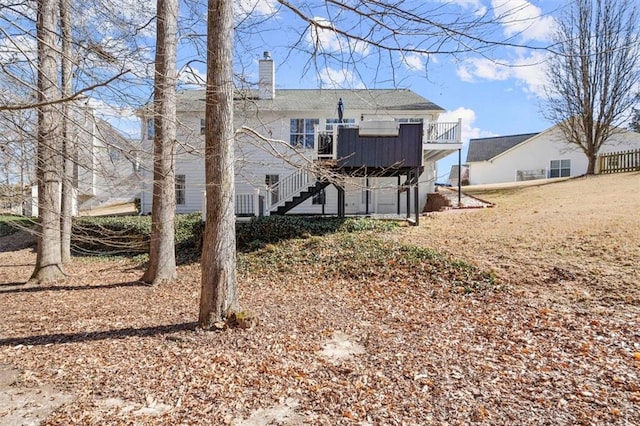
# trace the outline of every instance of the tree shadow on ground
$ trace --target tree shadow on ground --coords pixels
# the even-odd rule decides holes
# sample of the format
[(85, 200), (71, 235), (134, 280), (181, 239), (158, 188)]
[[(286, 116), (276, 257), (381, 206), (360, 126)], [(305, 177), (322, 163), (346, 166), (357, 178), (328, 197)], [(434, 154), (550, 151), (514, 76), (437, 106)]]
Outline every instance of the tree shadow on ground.
[(187, 331), (195, 330), (197, 326), (197, 322), (187, 322), (183, 323), (147, 327), (137, 328), (132, 327), (112, 330), (93, 332), (61, 333), (20, 337), (16, 337), (0, 339), (0, 347), (7, 346), (16, 346), (20, 345), (31, 346), (39, 346), (55, 344), (80, 343), (94, 341), (117, 339), (123, 339), (129, 337), (150, 337)]
[[(127, 287), (150, 287), (148, 284), (141, 281), (132, 281), (128, 282), (96, 285), (82, 285), (74, 286), (64, 285), (58, 286), (54, 285), (40, 286), (27, 286), (25, 282), (15, 283), (0, 283), (0, 294), (23, 293), (32, 293), (52, 291), (54, 292), (61, 291), (93, 290), (113, 289)], [(5, 286), (10, 288), (4, 289)]]

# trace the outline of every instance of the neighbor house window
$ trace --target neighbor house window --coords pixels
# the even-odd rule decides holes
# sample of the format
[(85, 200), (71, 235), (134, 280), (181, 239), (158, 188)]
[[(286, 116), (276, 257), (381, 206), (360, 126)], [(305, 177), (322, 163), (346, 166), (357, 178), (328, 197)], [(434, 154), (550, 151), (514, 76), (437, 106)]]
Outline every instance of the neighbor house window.
[(175, 175), (175, 187), (176, 205), (184, 205), (186, 202), (186, 180), (185, 175)]
[(400, 123), (423, 123), (423, 118), (399, 118), (397, 121)]
[(570, 162), (569, 158), (564, 160), (550, 160), (549, 178), (565, 177), (569, 177), (571, 174), (570, 166)]
[(154, 138), (155, 132), (154, 123), (154, 119), (152, 118), (148, 118), (147, 121), (147, 139), (149, 140), (153, 140)]
[(204, 135), (205, 133), (205, 120), (206, 119), (202, 118), (200, 120), (200, 135)]
[(305, 148), (313, 148), (314, 144), (314, 132), (315, 126), (319, 124), (319, 119), (297, 119), (290, 119), (290, 144), (293, 146), (301, 146)]
[[(328, 130), (332, 130), (334, 124), (340, 124), (340, 120), (336, 118), (329, 118), (325, 120), (325, 129)], [(355, 119), (351, 118), (352, 119), (344, 119), (342, 120), (342, 124), (345, 125), (350, 126), (355, 125)]]

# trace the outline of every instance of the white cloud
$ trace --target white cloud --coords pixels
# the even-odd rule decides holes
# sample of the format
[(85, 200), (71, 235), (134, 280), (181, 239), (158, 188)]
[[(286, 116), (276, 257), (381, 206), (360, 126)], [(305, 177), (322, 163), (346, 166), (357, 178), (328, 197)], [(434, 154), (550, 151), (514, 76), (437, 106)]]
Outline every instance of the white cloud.
[(402, 60), (403, 64), (411, 71), (424, 71), (426, 67), (425, 64), (426, 60), (426, 56), (422, 54), (411, 53), (403, 55)]
[(330, 53), (335, 52), (342, 52), (357, 53), (361, 55), (365, 55), (369, 52), (369, 48), (366, 43), (359, 41), (353, 41), (340, 36), (335, 30), (334, 24), (328, 19), (321, 17), (315, 17), (311, 20), (321, 27), (314, 25), (311, 26), (310, 31), (306, 34), (306, 39), (308, 43), (318, 50)]
[(442, 3), (451, 4), (455, 4), (463, 8), (468, 9), (472, 9), (474, 15), (478, 16), (482, 16), (487, 12), (487, 8), (484, 6), (480, 0), (438, 0)]
[(492, 7), (495, 16), (503, 26), (504, 34), (509, 37), (518, 36), (525, 40), (533, 40), (544, 41), (549, 40), (556, 23), (553, 17), (548, 15), (544, 16), (541, 9), (530, 2), (525, 0), (491, 0)]
[(189, 66), (181, 69), (178, 74), (178, 78), (179, 84), (187, 86), (186, 89), (203, 89), (206, 85), (206, 72), (201, 71), (191, 66)]
[(348, 70), (336, 69), (327, 67), (319, 72), (319, 78), (323, 87), (336, 88), (363, 89), (365, 87), (361, 80), (352, 72)]
[(481, 80), (490, 81), (499, 81), (514, 80), (516, 84), (522, 86), (525, 92), (537, 96), (542, 96), (545, 82), (546, 58), (548, 54), (540, 51), (529, 52), (524, 50), (516, 51), (516, 57), (512, 59), (498, 60), (490, 60), (486, 58), (472, 58), (463, 62), (457, 69), (457, 74), (462, 81), (469, 82), (477, 82)]
[(524, 85), (525, 92), (538, 96), (542, 96), (544, 93), (544, 88), (546, 81), (547, 53), (537, 51), (528, 56), (522, 56), (514, 62), (515, 67), (512, 70), (512, 75), (520, 82)]
[(476, 119), (476, 114), (474, 110), (463, 107), (459, 107), (456, 109), (440, 114), (438, 121), (441, 122), (454, 122), (460, 119), (462, 120), (462, 139), (466, 145), (469, 139), (487, 137), (495, 136), (493, 132), (486, 131), (474, 126)]
[(484, 58), (470, 58), (462, 63), (459, 67), (457, 71), (458, 76), (465, 82), (474, 82), (478, 79), (482, 79), (494, 81), (505, 80), (510, 77), (510, 68), (497, 61)]
[[(312, 26), (310, 31), (307, 35), (307, 41), (312, 45), (324, 50), (333, 51), (337, 51), (342, 50), (342, 44), (336, 32), (330, 29), (320, 28)], [(312, 20), (319, 25), (325, 27), (334, 28), (332, 22), (322, 17), (316, 17)]]
[(239, 0), (234, 2), (234, 12), (236, 16), (236, 19), (243, 19), (251, 15), (254, 16), (271, 16), (277, 14), (277, 6), (278, 4), (276, 0)]

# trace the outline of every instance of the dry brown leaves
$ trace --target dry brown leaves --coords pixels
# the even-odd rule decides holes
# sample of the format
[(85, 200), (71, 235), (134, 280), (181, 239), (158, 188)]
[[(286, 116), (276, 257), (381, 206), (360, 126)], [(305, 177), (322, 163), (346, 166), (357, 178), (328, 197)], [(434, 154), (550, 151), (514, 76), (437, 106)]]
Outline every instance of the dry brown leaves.
[[(448, 239), (447, 251), (492, 269), (510, 285), (504, 290), (466, 293), (426, 268), (422, 274), (398, 265), (357, 275), (319, 260), (294, 266), (285, 259), (269, 264), (270, 248), (263, 253), (264, 267), (242, 269), (239, 282), (242, 306), (260, 316), (260, 325), (250, 330), (233, 329), (210, 333), (194, 332), (199, 288), (199, 266), (181, 266), (179, 282), (156, 288), (138, 285), (142, 270), (132, 260), (74, 260), (68, 279), (41, 288), (23, 289), (15, 283), (27, 280), (35, 254), (27, 250), (0, 253), (0, 364), (12, 364), (22, 372), (19, 385), (27, 389), (43, 382), (75, 396), (75, 400), (56, 410), (45, 424), (312, 424), (324, 425), (523, 424), (640, 424), (640, 325), (636, 277), (623, 274), (627, 259), (615, 263), (615, 257), (635, 252), (638, 243), (613, 235), (621, 249), (607, 257), (607, 269), (587, 256), (577, 269), (578, 252), (608, 251), (590, 231), (570, 222), (579, 247), (567, 238), (551, 238), (525, 262), (525, 247), (537, 246), (540, 232), (552, 222), (534, 224), (535, 214), (503, 218), (497, 215), (472, 219), (481, 212), (447, 213), (424, 219), (420, 229), (403, 229), (393, 237), (438, 247), (437, 238)], [(322, 350), (339, 335), (364, 350), (343, 358), (329, 359)], [(292, 243), (292, 249), (327, 251), (340, 244), (327, 238)], [(562, 248), (572, 256), (546, 256)], [(625, 227), (638, 234), (637, 222), (626, 222)], [(492, 233), (480, 230), (494, 219)], [(607, 286), (615, 289), (615, 295), (609, 298)]]

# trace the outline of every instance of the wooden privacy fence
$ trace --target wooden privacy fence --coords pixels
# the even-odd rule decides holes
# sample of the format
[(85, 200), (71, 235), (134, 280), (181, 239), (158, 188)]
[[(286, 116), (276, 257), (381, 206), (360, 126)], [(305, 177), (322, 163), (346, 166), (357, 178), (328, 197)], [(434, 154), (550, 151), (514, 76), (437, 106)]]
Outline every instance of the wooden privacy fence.
[(640, 149), (633, 150), (603, 154), (598, 156), (599, 171), (603, 174), (610, 173), (615, 173), (635, 171), (640, 171)]

